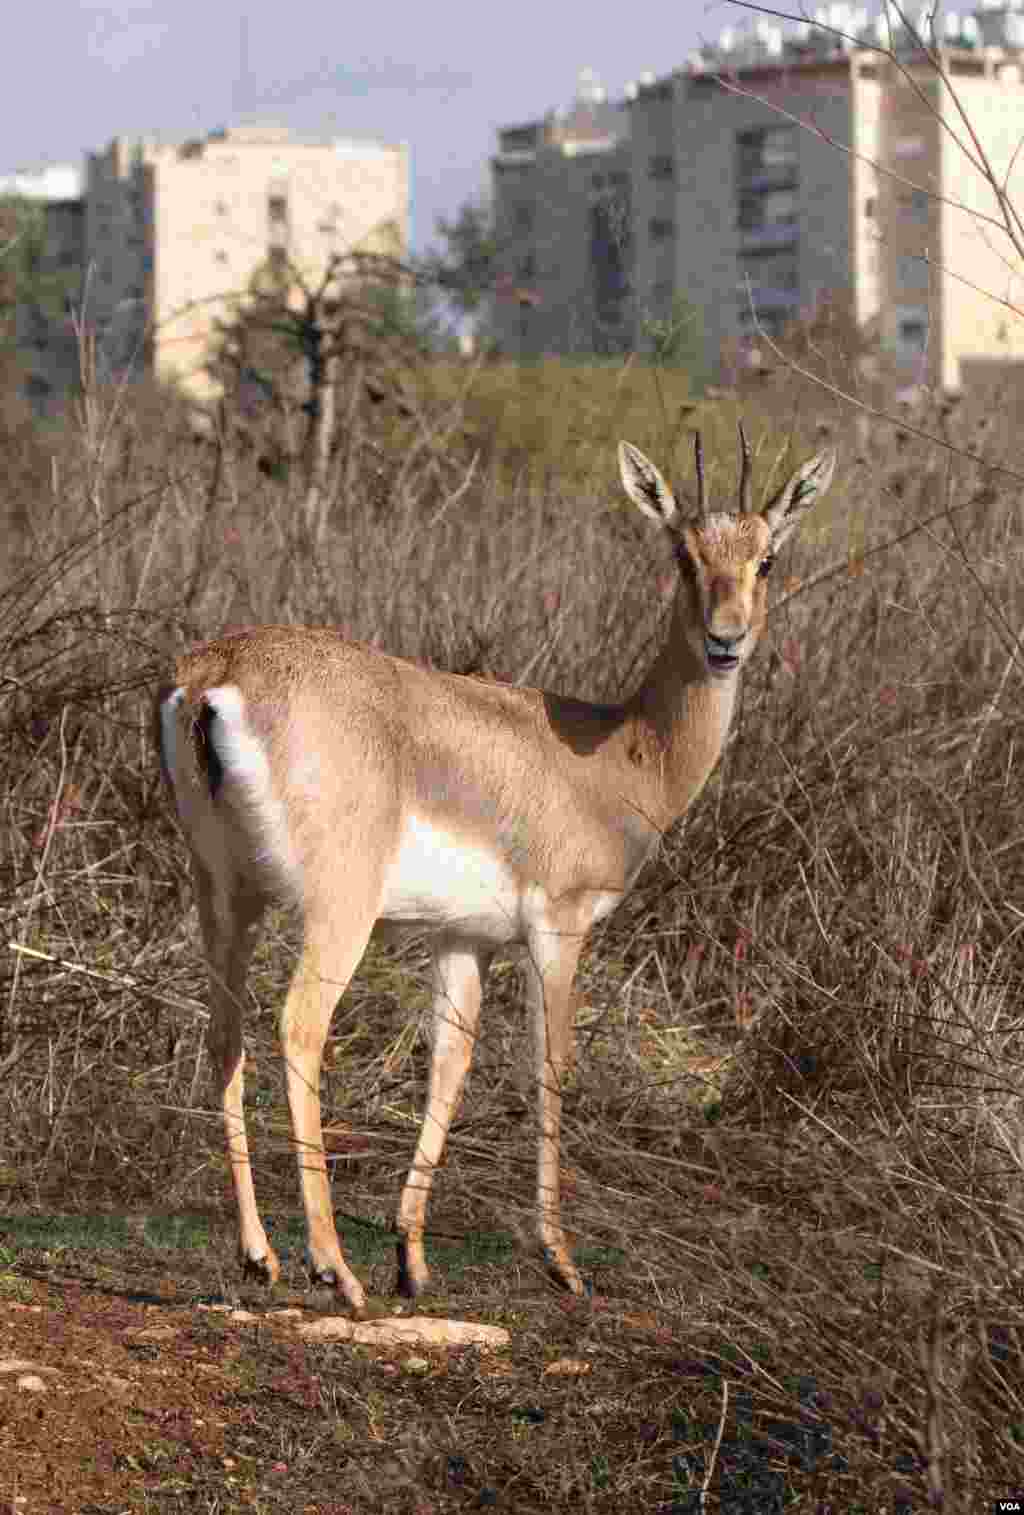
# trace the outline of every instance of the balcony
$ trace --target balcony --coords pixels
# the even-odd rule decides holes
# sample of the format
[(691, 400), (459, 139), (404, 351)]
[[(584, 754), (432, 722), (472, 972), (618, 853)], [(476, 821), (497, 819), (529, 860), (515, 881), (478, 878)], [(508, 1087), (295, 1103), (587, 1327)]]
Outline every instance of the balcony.
[(780, 165), (776, 166), (759, 166), (755, 169), (748, 170), (740, 169), (737, 178), (737, 189), (742, 193), (758, 193), (776, 190), (793, 190), (797, 187), (798, 181), (796, 166)]
[(760, 251), (773, 251), (795, 247), (798, 241), (799, 231), (796, 221), (788, 223), (784, 222), (771, 222), (755, 227), (740, 227), (738, 250), (743, 253), (756, 253)]

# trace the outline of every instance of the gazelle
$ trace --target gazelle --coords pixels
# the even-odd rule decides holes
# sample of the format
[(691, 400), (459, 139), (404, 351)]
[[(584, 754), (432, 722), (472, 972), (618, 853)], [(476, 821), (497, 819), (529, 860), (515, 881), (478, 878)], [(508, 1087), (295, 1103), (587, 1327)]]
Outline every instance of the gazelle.
[(562, 1229), (559, 1193), (561, 1085), (571, 1047), (571, 987), (586, 932), (619, 904), (667, 828), (688, 809), (714, 768), (730, 726), (740, 670), (756, 644), (766, 613), (766, 576), (776, 553), (833, 478), (835, 454), (822, 453), (801, 464), (763, 511), (752, 509), (749, 447), (740, 429), (742, 466), (738, 514), (707, 510), (700, 438), (696, 438), (697, 508), (684, 516), (659, 470), (635, 446), (619, 444), (620, 473), (627, 495), (668, 536), (679, 569), (668, 639), (640, 686), (622, 705), (607, 705), (435, 671), (347, 641), (326, 628), (261, 627), (200, 645), (182, 656), (158, 706), (162, 765), (190, 853), (210, 981), (210, 1040), (238, 1206), (242, 1264), (273, 1282), (280, 1269), (257, 1210), (244, 1120), (242, 1002), (254, 927), (271, 900), (293, 901), (302, 909), (303, 947), (279, 1022), (312, 1274), (340, 1291), (357, 1314), (365, 1308), (365, 1291), (344, 1260), (335, 1227), (322, 1138), (319, 1092), (321, 1057), (334, 1007), (363, 955), (374, 927), (432, 935), (434, 964), (433, 1049), (426, 1113), (397, 1215), (399, 1289), (413, 1296), (428, 1282), (423, 1236), (428, 1196), (470, 1063), (487, 969), (497, 949), (525, 945), (538, 1096), (537, 1226), (548, 1268), (574, 1294), (583, 1290)]

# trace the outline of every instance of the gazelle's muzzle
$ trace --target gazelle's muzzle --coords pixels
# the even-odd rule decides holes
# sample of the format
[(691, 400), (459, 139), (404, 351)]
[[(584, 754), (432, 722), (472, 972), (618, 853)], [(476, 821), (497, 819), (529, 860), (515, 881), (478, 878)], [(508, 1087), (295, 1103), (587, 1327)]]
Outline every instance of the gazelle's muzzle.
[(729, 673), (739, 665), (742, 646), (747, 636), (746, 630), (733, 637), (721, 637), (706, 630), (704, 638), (705, 655), (708, 666), (713, 673)]

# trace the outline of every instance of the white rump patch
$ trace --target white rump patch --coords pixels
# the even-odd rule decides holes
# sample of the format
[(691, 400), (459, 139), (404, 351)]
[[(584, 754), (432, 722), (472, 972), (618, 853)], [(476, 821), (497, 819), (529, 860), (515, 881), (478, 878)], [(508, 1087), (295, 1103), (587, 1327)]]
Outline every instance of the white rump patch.
[(186, 692), (178, 686), (162, 701), (160, 711), (161, 739), (161, 755), (165, 771), (174, 788), (176, 795), (178, 790), (178, 725), (177, 712)]
[(297, 887), (299, 872), (290, 841), (284, 809), (274, 789), (266, 750), (248, 722), (244, 698), (237, 686), (227, 685), (207, 689), (202, 696), (215, 717), (209, 729), (209, 738), (223, 767), (225, 788), (238, 794), (249, 811), (258, 848), (257, 861), (267, 864), (293, 888)]
[(237, 686), (216, 686), (204, 691), (203, 699), (214, 713), (218, 723), (211, 732), (211, 740), (227, 774), (249, 788), (256, 803), (269, 791), (270, 783), (269, 767), (265, 753), (248, 726), (244, 700)]
[(521, 895), (514, 876), (498, 854), (457, 839), (417, 816), (409, 815), (402, 834), (398, 854), (387, 871), (380, 916), (383, 920), (426, 929), (448, 928), (469, 939), (507, 943), (522, 938)]

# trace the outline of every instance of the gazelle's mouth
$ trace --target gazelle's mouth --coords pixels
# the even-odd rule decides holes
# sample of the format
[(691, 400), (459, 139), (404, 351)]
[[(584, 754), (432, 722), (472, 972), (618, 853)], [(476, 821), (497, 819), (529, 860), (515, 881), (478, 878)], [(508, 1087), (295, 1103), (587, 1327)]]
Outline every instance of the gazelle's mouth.
[(728, 643), (724, 645), (718, 640), (707, 637), (705, 641), (704, 648), (706, 661), (709, 668), (713, 673), (725, 674), (731, 672), (737, 668), (740, 662), (740, 657), (738, 653), (733, 651)]

